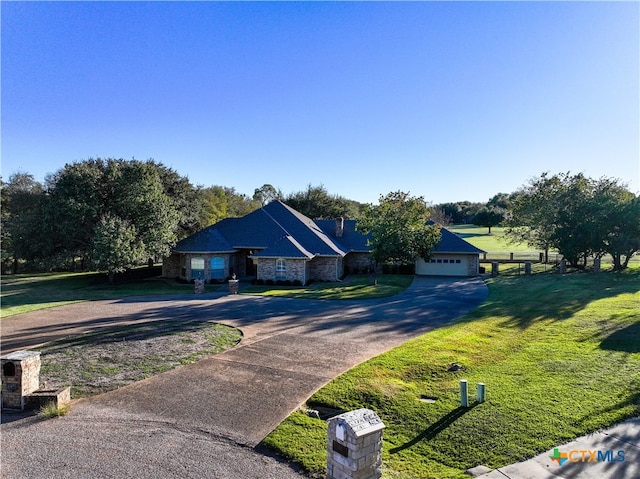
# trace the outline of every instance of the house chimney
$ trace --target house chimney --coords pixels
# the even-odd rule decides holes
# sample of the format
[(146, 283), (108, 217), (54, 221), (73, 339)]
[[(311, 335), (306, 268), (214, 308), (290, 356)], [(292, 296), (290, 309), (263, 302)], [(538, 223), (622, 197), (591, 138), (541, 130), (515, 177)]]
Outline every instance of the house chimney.
[(335, 236), (340, 239), (343, 235), (344, 227), (344, 217), (340, 217), (336, 219), (336, 227)]

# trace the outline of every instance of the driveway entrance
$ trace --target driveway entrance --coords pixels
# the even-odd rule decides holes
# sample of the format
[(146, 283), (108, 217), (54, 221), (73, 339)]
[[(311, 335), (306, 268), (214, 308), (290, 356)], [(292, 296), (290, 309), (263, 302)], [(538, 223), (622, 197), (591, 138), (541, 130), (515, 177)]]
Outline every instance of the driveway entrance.
[[(137, 471), (136, 477), (156, 477), (152, 473), (159, 463), (188, 466), (177, 453), (169, 459), (156, 459), (160, 438), (153, 435), (166, 433), (167, 440), (176, 440), (176, 431), (200, 441), (203, 436), (226, 445), (254, 446), (319, 388), (336, 376), (362, 362), (419, 335), (449, 322), (479, 305), (487, 297), (487, 288), (479, 278), (447, 278), (417, 277), (410, 288), (401, 295), (377, 300), (347, 301), (306, 300), (242, 296), (193, 296), (157, 298), (135, 298), (84, 303), (8, 318), (2, 320), (4, 355), (10, 349), (30, 347), (72, 332), (95, 331), (102, 327), (143, 322), (192, 320), (213, 321), (237, 327), (243, 331), (244, 337), (239, 346), (222, 354), (153, 377), (109, 393), (76, 402), (67, 417), (42, 423), (26, 420), (2, 425), (3, 469), (13, 472), (8, 477), (37, 477), (47, 464), (64, 456), (77, 467), (64, 476), (46, 475), (52, 477), (125, 477), (114, 475), (95, 475), (118, 457), (119, 466)], [(100, 438), (101, 424), (108, 424), (107, 430), (118, 429), (123, 435), (118, 446), (105, 461), (103, 453), (105, 444)], [(208, 477), (224, 458), (217, 456), (197, 466), (198, 472), (209, 471), (206, 476), (169, 474), (160, 477)], [(95, 440), (79, 440), (74, 433), (80, 423), (96, 433)], [(34, 461), (24, 461), (25, 453), (7, 445), (20, 439)], [(56, 430), (57, 440), (53, 442), (43, 429)], [(271, 477), (258, 470), (255, 475), (218, 477)], [(136, 461), (141, 457), (150, 463), (141, 468)], [(290, 477), (280, 471), (272, 477)], [(140, 441), (139, 434), (152, 439)]]

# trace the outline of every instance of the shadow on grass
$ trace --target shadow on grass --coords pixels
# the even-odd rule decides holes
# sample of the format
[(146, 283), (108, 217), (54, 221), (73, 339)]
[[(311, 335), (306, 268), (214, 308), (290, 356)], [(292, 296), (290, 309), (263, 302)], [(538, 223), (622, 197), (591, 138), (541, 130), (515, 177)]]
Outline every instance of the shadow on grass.
[(610, 334), (601, 341), (600, 348), (606, 350), (618, 351), (630, 353), (636, 353), (640, 352), (640, 321), (639, 321), (624, 328), (618, 330)]
[(430, 426), (428, 428), (413, 439), (402, 445), (389, 450), (391, 454), (395, 454), (412, 447), (423, 440), (431, 440), (441, 432), (478, 405), (478, 403), (473, 403), (468, 407), (464, 407), (460, 406), (447, 414)]
[[(553, 273), (511, 277), (503, 276), (491, 280), (489, 299), (476, 310), (474, 314), (482, 317), (493, 316), (504, 317), (504, 326), (525, 329), (535, 322), (548, 319), (559, 321), (571, 318), (579, 311), (585, 308), (592, 302), (628, 293), (635, 293), (638, 289), (637, 279), (640, 275), (638, 268), (629, 271), (592, 273), (579, 272), (562, 275)], [(626, 328), (627, 334), (638, 334), (638, 325)], [(606, 344), (610, 348), (614, 347), (617, 337), (612, 337)]]
[(50, 342), (42, 347), (41, 350), (44, 354), (49, 354), (65, 350), (71, 347), (80, 346), (88, 346), (106, 343), (112, 343), (116, 341), (129, 342), (142, 341), (182, 333), (195, 332), (212, 326), (212, 322), (204, 321), (166, 321), (160, 320), (141, 324), (125, 325), (118, 325), (103, 329), (98, 332), (79, 334)]

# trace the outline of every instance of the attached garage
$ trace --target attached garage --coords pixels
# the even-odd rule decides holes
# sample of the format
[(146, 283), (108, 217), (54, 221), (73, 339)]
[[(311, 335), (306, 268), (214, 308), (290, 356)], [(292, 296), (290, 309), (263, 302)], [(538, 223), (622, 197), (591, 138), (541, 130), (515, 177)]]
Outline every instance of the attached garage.
[(441, 231), (442, 238), (433, 252), (430, 259), (426, 261), (420, 258), (416, 260), (415, 271), (417, 275), (457, 276), (475, 276), (479, 274), (479, 255), (484, 252), (444, 228)]

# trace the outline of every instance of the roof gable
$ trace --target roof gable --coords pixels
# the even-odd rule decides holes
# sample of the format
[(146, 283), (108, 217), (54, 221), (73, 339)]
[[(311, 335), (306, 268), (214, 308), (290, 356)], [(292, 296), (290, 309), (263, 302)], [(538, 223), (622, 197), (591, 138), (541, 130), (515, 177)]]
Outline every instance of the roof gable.
[(273, 245), (252, 255), (253, 257), (260, 258), (289, 258), (312, 259), (315, 255), (306, 250), (302, 245), (291, 236), (288, 235), (283, 237)]
[(178, 243), (174, 249), (175, 252), (226, 252), (242, 249), (254, 249), (263, 250), (274, 246), (284, 237), (290, 237), (297, 245), (299, 250), (312, 255), (329, 256), (343, 256), (348, 252), (342, 246), (331, 239), (314, 221), (277, 200), (240, 218), (227, 218), (194, 234)]
[(177, 243), (174, 249), (175, 252), (188, 253), (216, 252), (234, 252), (235, 250), (218, 230), (215, 224), (193, 234)]
[(441, 239), (434, 249), (433, 253), (457, 253), (476, 254), (485, 253), (485, 251), (478, 248), (469, 243), (465, 240), (457, 235), (451, 232), (444, 227), (441, 227)]

